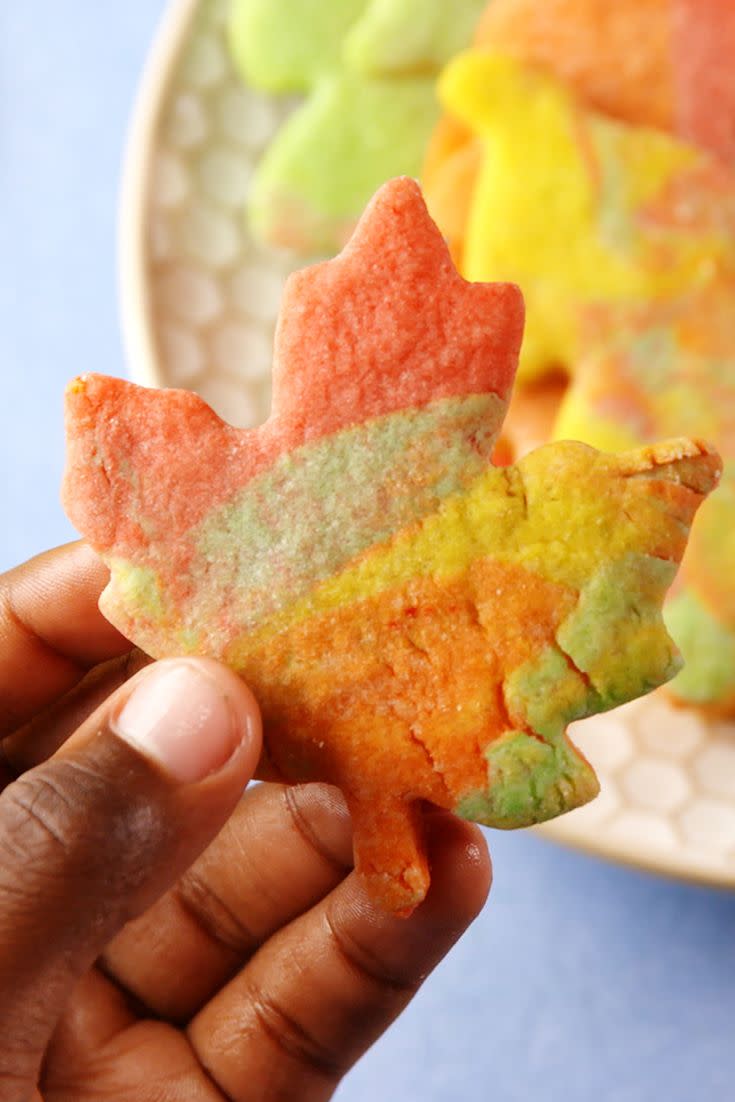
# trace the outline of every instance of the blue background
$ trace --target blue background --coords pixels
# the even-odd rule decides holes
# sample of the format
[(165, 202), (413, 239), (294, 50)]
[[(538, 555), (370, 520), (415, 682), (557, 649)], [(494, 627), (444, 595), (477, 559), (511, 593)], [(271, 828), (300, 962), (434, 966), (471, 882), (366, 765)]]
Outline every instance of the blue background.
[[(526, 1099), (614, 1102), (690, 1102), (708, 1097), (735, 1099), (735, 896), (662, 881), (567, 852), (528, 834), (492, 835), (496, 880), (490, 904), (463, 942), (432, 977), (408, 1012), (348, 1078), (338, 1094), (342, 1102), (373, 1102), (377, 1098), (450, 1102), (463, 1096), (506, 1102)], [(2, 0), (0, 12), (0, 570), (72, 535), (57, 500), (62, 464), (61, 396), (66, 379), (86, 369), (124, 374), (117, 313), (115, 220), (124, 134), (140, 72), (161, 8), (154, 0), (96, 3), (91, 0)]]

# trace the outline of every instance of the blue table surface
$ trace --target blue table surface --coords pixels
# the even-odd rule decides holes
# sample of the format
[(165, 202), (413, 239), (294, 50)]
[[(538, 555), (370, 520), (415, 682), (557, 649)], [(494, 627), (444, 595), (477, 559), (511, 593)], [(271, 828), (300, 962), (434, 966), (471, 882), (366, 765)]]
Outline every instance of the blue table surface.
[[(560, 849), (531, 834), (491, 834), (496, 876), (491, 901), (474, 927), (427, 983), (410, 1009), (348, 1077), (337, 1095), (345, 1102), (373, 1102), (375, 1097), (447, 1101), (464, 1097), (512, 1102), (529, 1099), (614, 1102), (689, 1102), (707, 1097), (735, 1099), (735, 896), (658, 879)], [(87, 369), (124, 375), (116, 286), (116, 214), (124, 134), (139, 76), (160, 12), (160, 0), (135, 0), (103, 5), (85, 0), (26, 0), (25, 4), (0, 3), (0, 363), (2, 386), (0, 405), (0, 570), (73, 535), (57, 501), (63, 456), (60, 398), (67, 378)]]

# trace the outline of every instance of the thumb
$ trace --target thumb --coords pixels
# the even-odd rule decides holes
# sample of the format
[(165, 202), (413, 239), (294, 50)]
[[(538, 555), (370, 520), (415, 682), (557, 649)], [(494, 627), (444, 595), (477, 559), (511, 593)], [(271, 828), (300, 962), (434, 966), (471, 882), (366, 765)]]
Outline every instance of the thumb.
[(77, 978), (86, 971), (120, 928), (165, 892), (213, 839), (234, 808), (257, 765), (261, 744), (260, 712), (251, 693), (235, 675), (214, 661), (187, 659), (161, 661), (145, 668), (114, 694), (51, 759), (7, 786), (0, 797), (0, 1099), (5, 1099), (4, 1084), (35, 1084), (43, 1051)]

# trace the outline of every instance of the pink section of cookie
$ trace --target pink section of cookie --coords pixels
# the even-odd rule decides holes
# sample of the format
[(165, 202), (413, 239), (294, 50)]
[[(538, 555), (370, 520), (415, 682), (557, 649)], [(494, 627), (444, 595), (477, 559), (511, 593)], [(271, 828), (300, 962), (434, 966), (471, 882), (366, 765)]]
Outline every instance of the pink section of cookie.
[(401, 177), (386, 184), (371, 201), (353, 237), (337, 261), (328, 262), (291, 275), (286, 287), (277, 339), (274, 372), (274, 412), (290, 442), (314, 438), (364, 420), (450, 396), (494, 392), (504, 399), (512, 387), (524, 318), (522, 295), (513, 284), (470, 284), (457, 274), (440, 232), (429, 217), (418, 184)]
[(183, 390), (148, 390), (111, 377), (87, 375), (71, 384), (66, 395), (68, 455), (63, 498), (75, 522), (95, 546), (103, 550), (115, 543), (127, 551), (148, 545), (150, 534), (144, 527), (148, 516), (165, 516), (171, 532), (183, 532), (193, 526), (216, 502), (225, 500), (239, 483), (275, 459), (277, 442), (266, 434), (241, 432), (224, 423), (199, 396)]
[[(148, 517), (165, 517), (170, 533), (184, 533), (278, 458), (305, 443), (369, 419), (454, 396), (493, 392), (504, 399), (511, 389), (523, 327), (523, 303), (519, 288), (509, 284), (469, 284), (456, 273), (442, 237), (429, 216), (417, 183), (400, 177), (385, 184), (368, 207), (351, 242), (339, 257), (293, 275), (287, 284), (276, 342), (273, 413), (264, 427), (239, 431), (221, 421), (201, 399), (188, 391), (164, 390), (151, 394), (114, 379), (88, 375), (69, 387), (66, 410), (69, 451), (64, 500), (73, 521), (102, 552), (114, 545), (118, 554), (127, 554), (152, 541)], [(179, 569), (186, 566), (190, 550), (184, 540), (175, 545)]]
[(675, 17), (674, 60), (679, 129), (683, 136), (694, 143), (710, 150), (731, 164), (735, 163), (735, 3), (731, 0), (673, 0)]

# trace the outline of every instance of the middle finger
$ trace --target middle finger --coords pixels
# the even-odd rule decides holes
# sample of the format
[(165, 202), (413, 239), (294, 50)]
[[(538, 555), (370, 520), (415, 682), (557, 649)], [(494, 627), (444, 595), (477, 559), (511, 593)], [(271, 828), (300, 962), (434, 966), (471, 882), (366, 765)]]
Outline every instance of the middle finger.
[(175, 1022), (187, 1022), (275, 931), (316, 904), (345, 877), (352, 865), (352, 834), (349, 816), (340, 791), (325, 785), (284, 786), (264, 783), (248, 790), (225, 828), (171, 892), (123, 930), (109, 946), (101, 962), (102, 969), (153, 1012)]

